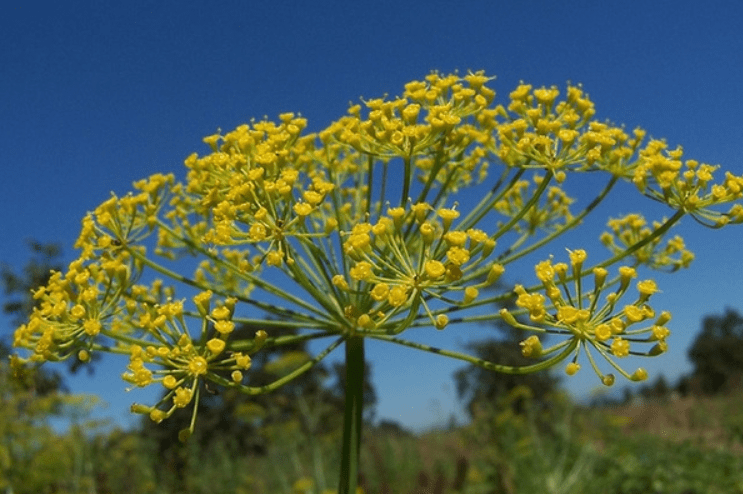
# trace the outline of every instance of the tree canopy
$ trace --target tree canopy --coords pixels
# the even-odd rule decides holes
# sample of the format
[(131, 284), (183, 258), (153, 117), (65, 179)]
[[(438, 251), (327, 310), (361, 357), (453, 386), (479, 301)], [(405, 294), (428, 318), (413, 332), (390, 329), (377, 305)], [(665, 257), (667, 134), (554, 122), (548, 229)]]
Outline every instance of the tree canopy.
[(743, 317), (735, 310), (727, 307), (723, 315), (708, 315), (704, 317), (700, 331), (689, 350), (688, 355), (694, 365), (694, 369), (691, 376), (691, 385), (700, 391), (711, 394), (725, 391), (733, 387), (741, 385), (743, 374)]

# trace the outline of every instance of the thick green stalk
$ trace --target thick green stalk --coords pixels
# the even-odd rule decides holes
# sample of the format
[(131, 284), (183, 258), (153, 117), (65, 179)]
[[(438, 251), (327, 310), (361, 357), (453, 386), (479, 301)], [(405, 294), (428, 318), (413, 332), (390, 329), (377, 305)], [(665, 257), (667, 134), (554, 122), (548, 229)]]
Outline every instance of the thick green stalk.
[(355, 494), (357, 488), (362, 421), (364, 374), (364, 337), (351, 337), (346, 340), (346, 389), (342, 451), (341, 456), (341, 467), (338, 494)]

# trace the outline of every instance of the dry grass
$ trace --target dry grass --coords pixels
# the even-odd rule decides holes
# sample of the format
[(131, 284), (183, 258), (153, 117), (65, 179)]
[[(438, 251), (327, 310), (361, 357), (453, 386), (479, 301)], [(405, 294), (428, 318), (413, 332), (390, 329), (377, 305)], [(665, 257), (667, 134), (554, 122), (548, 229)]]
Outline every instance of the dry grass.
[(627, 434), (648, 433), (671, 441), (680, 442), (689, 440), (704, 448), (722, 449), (732, 452), (743, 453), (743, 390), (728, 395), (707, 397), (703, 396), (673, 397), (610, 407), (604, 411), (621, 425), (622, 432)]

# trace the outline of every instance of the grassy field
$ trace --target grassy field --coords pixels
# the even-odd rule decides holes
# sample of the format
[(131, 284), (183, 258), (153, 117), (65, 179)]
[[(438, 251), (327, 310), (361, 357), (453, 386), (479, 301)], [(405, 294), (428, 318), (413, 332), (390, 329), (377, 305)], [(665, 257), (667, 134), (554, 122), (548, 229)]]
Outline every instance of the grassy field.
[[(365, 430), (362, 454), (362, 483), (365, 494), (460, 494), (523, 493), (712, 494), (743, 493), (743, 393), (716, 397), (667, 399), (617, 406), (578, 408), (563, 397), (555, 397), (547, 407), (535, 407), (524, 390), (518, 390), (490, 410), (480, 410), (471, 424), (450, 430), (441, 430), (415, 435), (390, 427)], [(265, 456), (247, 457), (237, 453), (228, 443), (203, 451), (194, 443), (180, 451), (187, 466), (186, 473), (176, 478), (168, 463), (159, 458), (145, 437), (130, 432), (114, 431), (86, 440), (82, 431), (70, 431), (67, 435), (54, 437), (46, 447), (35, 451), (37, 460), (7, 466), (6, 477), (15, 479), (12, 491), (1, 485), (7, 494), (44, 493), (104, 494), (125, 493), (177, 494), (268, 493), (324, 494), (333, 492), (337, 474), (339, 433), (317, 437), (301, 432), (297, 421), (266, 432), (273, 438)]]
[[(549, 408), (535, 409), (517, 392), (500, 404), (500, 411), (484, 411), (468, 426), (449, 431), (433, 431), (416, 437), (394, 432), (369, 431), (366, 437), (363, 456), (365, 492), (370, 493), (550, 493), (743, 493), (743, 394), (705, 398), (671, 398), (603, 408), (577, 408), (565, 399), (557, 397)], [(514, 413), (514, 405), (519, 404), (526, 409), (526, 413)]]
[[(601, 493), (634, 494), (659, 493), (700, 494), (743, 493), (743, 394), (722, 397), (669, 399), (602, 408), (577, 408), (564, 398), (556, 397), (549, 408), (534, 408), (523, 394), (516, 392), (493, 410), (482, 410), (470, 426), (413, 435), (398, 430), (380, 429), (366, 430), (362, 454), (364, 492), (368, 494), (426, 494), (449, 493), (478, 494), (503, 493)], [(335, 483), (338, 437), (329, 436), (310, 439), (287, 427), (277, 432), (267, 457), (238, 460), (210, 455), (214, 463), (200, 463), (201, 473), (194, 473), (191, 492), (207, 493), (226, 464), (245, 463), (243, 468), (236, 467), (232, 471), (241, 472), (242, 481), (233, 476), (229, 492), (251, 493), (255, 492), (330, 493)], [(516, 414), (518, 406), (527, 411)]]

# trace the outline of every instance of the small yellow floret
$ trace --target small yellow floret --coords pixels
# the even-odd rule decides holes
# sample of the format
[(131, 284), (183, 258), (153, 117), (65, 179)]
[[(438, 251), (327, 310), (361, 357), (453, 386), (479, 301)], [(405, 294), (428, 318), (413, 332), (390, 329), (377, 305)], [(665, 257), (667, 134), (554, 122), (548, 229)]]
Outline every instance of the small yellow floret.
[(78, 304), (77, 303), (70, 311), (70, 316), (71, 316), (73, 320), (78, 320), (84, 316), (86, 312), (84, 307), (82, 305)]
[(502, 275), (505, 271), (504, 265), (498, 264), (493, 264), (488, 274), (487, 281), (488, 284), (492, 284), (496, 282)]
[(380, 302), (387, 299), (390, 291), (389, 286), (385, 283), (380, 283), (375, 285), (371, 292), (371, 296), (375, 301)]
[(449, 248), (446, 254), (448, 260), (453, 264), (457, 266), (461, 266), (469, 261), (470, 257), (469, 252), (465, 249), (457, 246)]
[(465, 288), (463, 303), (465, 305), (466, 305), (470, 303), (476, 299), (479, 294), (479, 293), (478, 289), (472, 286), (469, 286)]
[(235, 353), (234, 355), (235, 361), (237, 366), (244, 370), (248, 370), (252, 364), (250, 355), (245, 355), (241, 353)]
[(217, 338), (213, 338), (206, 342), (207, 347), (211, 353), (211, 354), (215, 356), (221, 353), (224, 349), (226, 345), (225, 341), (221, 339)]
[(444, 314), (439, 314), (436, 318), (434, 324), (436, 328), (436, 329), (440, 330), (444, 329), (447, 325), (449, 321), (449, 317)]
[(206, 374), (208, 367), (208, 363), (204, 357), (198, 356), (193, 357), (188, 365), (189, 371), (195, 376)]
[(625, 357), (629, 355), (629, 351), (630, 345), (628, 341), (618, 337), (613, 340), (611, 346), (611, 350), (613, 355), (617, 357)]
[(571, 363), (568, 363), (565, 369), (566, 374), (570, 376), (572, 376), (576, 374), (580, 369), (580, 365), (574, 362), (569, 362)]
[(439, 216), (442, 218), (443, 226), (445, 231), (448, 230), (454, 220), (460, 216), (460, 212), (452, 208), (442, 208), (437, 211)]
[(363, 281), (369, 279), (373, 275), (372, 266), (369, 262), (365, 261), (361, 261), (349, 270), (350, 277), (358, 281)]
[(212, 310), (211, 315), (215, 320), (222, 320), (230, 318), (230, 309), (225, 306), (221, 306)]
[(608, 275), (608, 271), (604, 268), (598, 267), (593, 269), (595, 286), (598, 290), (598, 288), (602, 287)]
[(554, 279), (555, 273), (554, 269), (550, 260), (546, 260), (539, 263), (535, 266), (535, 271), (538, 279), (544, 283), (552, 281)]
[(153, 422), (158, 423), (162, 422), (166, 417), (167, 419), (167, 413), (161, 410), (157, 409), (152, 409), (149, 414), (150, 418)]
[(227, 334), (231, 333), (234, 329), (235, 325), (232, 321), (225, 320), (221, 320), (214, 323), (214, 327), (216, 331), (217, 331), (221, 334)]
[(569, 251), (569, 255), (572, 266), (575, 272), (579, 271), (583, 263), (587, 258), (587, 254), (585, 250), (581, 249), (578, 249), (574, 251)]
[(100, 321), (93, 319), (89, 319), (83, 324), (83, 328), (86, 334), (90, 336), (95, 336), (99, 334), (102, 327)]
[(178, 384), (178, 382), (176, 378), (172, 375), (168, 375), (163, 378), (162, 385), (169, 389), (174, 389)]
[(638, 292), (646, 298), (653, 294), (657, 292), (658, 290), (656, 283), (652, 280), (645, 280), (641, 281), (637, 284)]
[(400, 307), (406, 302), (408, 297), (407, 290), (405, 287), (398, 285), (392, 288), (389, 292), (388, 298), (388, 302), (394, 307)]
[(639, 368), (629, 377), (633, 381), (643, 381), (647, 380), (648, 376), (648, 372), (643, 368)]
[(541, 342), (536, 335), (532, 335), (525, 340), (520, 343), (522, 355), (526, 357), (539, 357), (542, 352), (542, 347)]
[(174, 405), (179, 408), (183, 408), (189, 404), (192, 398), (192, 393), (190, 389), (180, 387), (175, 389), (175, 394), (173, 398)]
[(342, 290), (348, 290), (349, 286), (343, 275), (338, 274), (333, 276), (332, 281), (333, 285), (341, 289)]
[(435, 260), (430, 260), (425, 263), (424, 269), (427, 275), (430, 279), (435, 280), (441, 278), (446, 272), (446, 268), (442, 262)]
[(449, 246), (464, 247), (467, 241), (468, 237), (467, 233), (462, 231), (449, 231), (443, 237)]
[(295, 212), (298, 216), (303, 217), (309, 215), (312, 211), (313, 208), (311, 204), (307, 203), (298, 203), (293, 206), (294, 213)]
[(604, 341), (608, 339), (612, 336), (612, 332), (611, 327), (607, 324), (600, 324), (594, 329), (596, 341)]
[(270, 251), (266, 256), (266, 264), (269, 266), (280, 267), (283, 261), (284, 255), (282, 251)]

